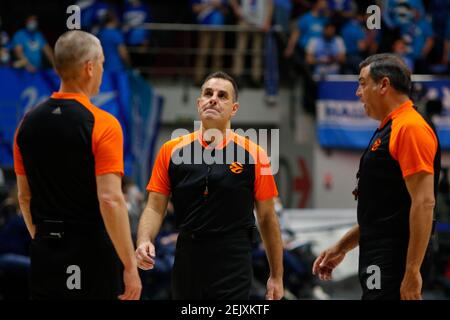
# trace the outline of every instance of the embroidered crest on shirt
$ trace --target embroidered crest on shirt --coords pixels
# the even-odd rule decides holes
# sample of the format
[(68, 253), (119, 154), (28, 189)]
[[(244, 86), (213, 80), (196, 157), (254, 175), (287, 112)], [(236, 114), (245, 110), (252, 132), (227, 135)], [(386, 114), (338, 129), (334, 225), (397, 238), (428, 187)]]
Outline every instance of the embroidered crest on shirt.
[(377, 150), (381, 144), (381, 140), (379, 137), (378, 140), (377, 138), (373, 144), (372, 143), (371, 150), (372, 152)]
[(232, 172), (236, 174), (238, 174), (242, 173), (244, 168), (243, 169), (243, 164), (242, 164), (239, 162), (233, 162), (229, 167)]

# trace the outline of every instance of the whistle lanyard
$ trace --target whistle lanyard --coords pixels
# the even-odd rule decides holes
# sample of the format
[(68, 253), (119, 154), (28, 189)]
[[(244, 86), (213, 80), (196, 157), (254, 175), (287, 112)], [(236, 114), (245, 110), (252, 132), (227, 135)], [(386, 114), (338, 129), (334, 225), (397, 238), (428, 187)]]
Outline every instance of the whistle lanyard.
[(211, 170), (211, 166), (209, 165), (207, 165), (207, 173), (205, 179), (205, 188), (203, 192), (203, 196), (205, 201), (207, 201), (209, 194), (209, 188), (208, 190), (209, 184), (209, 177)]

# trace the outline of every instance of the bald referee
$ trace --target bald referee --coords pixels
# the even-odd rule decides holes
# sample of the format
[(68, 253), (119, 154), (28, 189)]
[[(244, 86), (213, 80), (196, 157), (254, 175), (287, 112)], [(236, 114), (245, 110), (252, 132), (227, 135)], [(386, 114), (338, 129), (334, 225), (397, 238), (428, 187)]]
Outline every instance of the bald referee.
[(55, 67), (61, 79), (60, 89), (47, 100), (26, 114), (17, 130), (14, 145), (14, 164), (17, 177), (20, 207), (32, 239), (31, 250), (31, 299), (116, 299), (131, 300), (140, 298), (141, 286), (131, 236), (126, 206), (121, 190), (121, 178), (123, 174), (123, 137), (119, 122), (111, 115), (99, 109), (90, 102), (90, 98), (98, 93), (102, 78), (104, 57), (100, 42), (94, 35), (81, 31), (69, 31), (60, 36), (55, 45)]

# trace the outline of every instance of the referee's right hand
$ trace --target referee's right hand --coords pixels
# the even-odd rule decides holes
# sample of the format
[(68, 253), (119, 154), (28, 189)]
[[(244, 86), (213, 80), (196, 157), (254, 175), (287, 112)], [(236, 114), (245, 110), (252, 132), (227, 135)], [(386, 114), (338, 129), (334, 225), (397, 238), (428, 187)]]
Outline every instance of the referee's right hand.
[(145, 241), (140, 244), (136, 250), (135, 255), (136, 253), (137, 264), (140, 269), (145, 270), (153, 269), (155, 264), (155, 248), (152, 242), (148, 241)]

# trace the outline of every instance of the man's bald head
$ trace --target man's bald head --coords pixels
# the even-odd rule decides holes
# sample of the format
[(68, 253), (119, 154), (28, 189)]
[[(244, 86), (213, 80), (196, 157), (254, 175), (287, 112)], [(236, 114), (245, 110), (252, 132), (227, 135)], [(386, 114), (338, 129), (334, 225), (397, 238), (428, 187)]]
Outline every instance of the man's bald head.
[(55, 45), (54, 59), (55, 69), (62, 79), (66, 81), (77, 77), (85, 62), (91, 60), (95, 60), (100, 58), (102, 54), (102, 49), (101, 44), (98, 38), (91, 34), (80, 30), (67, 31), (59, 37)]

